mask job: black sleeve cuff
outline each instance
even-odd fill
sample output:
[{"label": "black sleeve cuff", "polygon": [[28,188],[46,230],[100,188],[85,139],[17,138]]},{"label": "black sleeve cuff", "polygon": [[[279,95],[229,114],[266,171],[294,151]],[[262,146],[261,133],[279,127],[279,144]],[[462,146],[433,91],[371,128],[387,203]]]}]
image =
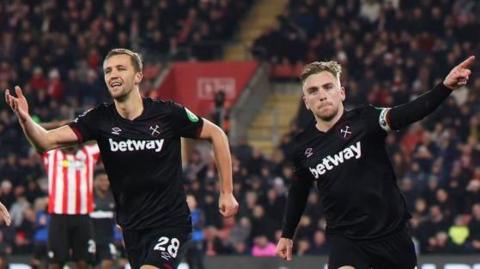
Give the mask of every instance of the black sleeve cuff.
[{"label": "black sleeve cuff", "polygon": [[282,229],[282,233],[281,237],[284,238],[293,239],[295,233],[295,229],[291,230],[291,229],[284,228]]},{"label": "black sleeve cuff", "polygon": [[453,90],[444,85],[443,82],[438,83],[432,90],[435,91],[439,91],[439,93],[444,93],[442,94],[447,96],[450,95],[450,94]]},{"label": "black sleeve cuff", "polygon": [[70,127],[77,137],[79,143],[83,143],[84,141],[84,137],[82,133],[78,127],[73,123],[70,123],[68,126]]}]

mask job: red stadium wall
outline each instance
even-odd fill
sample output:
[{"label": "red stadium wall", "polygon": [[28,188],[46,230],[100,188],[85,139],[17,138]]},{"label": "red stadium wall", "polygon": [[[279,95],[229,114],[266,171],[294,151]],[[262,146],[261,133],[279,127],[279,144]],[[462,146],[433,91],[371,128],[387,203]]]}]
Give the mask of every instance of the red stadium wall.
[{"label": "red stadium wall", "polygon": [[226,94],[226,106],[228,107],[235,103],[235,102],[253,75],[258,65],[256,61],[242,62],[223,62],[217,61],[215,62],[194,63],[188,62],[174,63],[167,77],[162,84],[156,91],[156,97],[166,100],[171,99],[187,107],[194,112],[200,115],[204,116],[210,113],[213,108],[213,98],[216,91],[224,90]]}]

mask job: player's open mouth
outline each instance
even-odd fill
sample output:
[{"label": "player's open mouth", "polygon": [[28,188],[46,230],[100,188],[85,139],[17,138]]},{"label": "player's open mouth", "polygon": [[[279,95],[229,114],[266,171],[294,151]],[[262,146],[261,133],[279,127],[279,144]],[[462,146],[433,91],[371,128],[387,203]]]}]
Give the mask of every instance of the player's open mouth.
[{"label": "player's open mouth", "polygon": [[121,86],[123,84],[120,82],[117,81],[110,83],[110,85],[111,88],[116,88]]}]

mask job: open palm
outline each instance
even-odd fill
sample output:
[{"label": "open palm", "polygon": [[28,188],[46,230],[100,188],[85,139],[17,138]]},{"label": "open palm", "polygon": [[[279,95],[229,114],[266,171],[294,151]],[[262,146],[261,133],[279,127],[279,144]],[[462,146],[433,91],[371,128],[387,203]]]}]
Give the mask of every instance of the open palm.
[{"label": "open palm", "polygon": [[5,92],[5,98],[7,103],[22,121],[26,120],[29,116],[28,108],[28,104],[26,99],[22,92],[21,88],[19,86],[15,86],[15,91],[16,97],[11,94],[10,95],[10,90],[7,89]]}]

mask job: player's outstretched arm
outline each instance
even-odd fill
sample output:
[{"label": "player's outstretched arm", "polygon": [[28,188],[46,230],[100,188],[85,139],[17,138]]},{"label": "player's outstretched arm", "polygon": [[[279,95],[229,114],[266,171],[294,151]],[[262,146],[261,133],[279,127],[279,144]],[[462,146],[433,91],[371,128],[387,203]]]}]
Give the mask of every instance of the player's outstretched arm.
[{"label": "player's outstretched arm", "polygon": [[295,177],[292,181],[289,190],[285,212],[283,220],[282,229],[282,235],[277,245],[277,249],[276,251],[278,256],[288,261],[292,260],[293,237],[297,226],[301,216],[304,212],[308,196],[312,185],[312,181],[302,179]]},{"label": "player's outstretched arm", "polygon": [[12,95],[9,90],[5,90],[5,99],[7,103],[15,113],[26,137],[32,146],[36,148],[40,152],[44,152],[51,149],[77,143],[77,137],[73,131],[69,126],[64,126],[48,131],[33,121],[29,113],[28,103],[19,86],[15,86],[15,92],[16,96]]},{"label": "player's outstretched arm", "polygon": [[5,221],[6,225],[9,226],[11,222],[11,218],[9,213],[6,207],[1,203],[0,204],[0,216],[1,220]]},{"label": "player's outstretched arm", "polygon": [[233,194],[232,164],[228,140],[227,136],[221,128],[206,119],[203,119],[203,126],[199,138],[211,140],[214,149],[215,159],[219,175],[220,185],[219,212],[225,217],[230,217],[236,214],[239,206]]},{"label": "player's outstretched arm", "polygon": [[445,78],[442,83],[440,83],[431,90],[420,96],[414,100],[402,105],[394,107],[387,113],[385,113],[385,118],[381,121],[388,122],[389,128],[396,130],[400,129],[412,123],[420,120],[434,111],[450,94],[452,90],[455,90],[467,84],[475,58],[474,56],[470,56],[461,63],[453,68]]}]

